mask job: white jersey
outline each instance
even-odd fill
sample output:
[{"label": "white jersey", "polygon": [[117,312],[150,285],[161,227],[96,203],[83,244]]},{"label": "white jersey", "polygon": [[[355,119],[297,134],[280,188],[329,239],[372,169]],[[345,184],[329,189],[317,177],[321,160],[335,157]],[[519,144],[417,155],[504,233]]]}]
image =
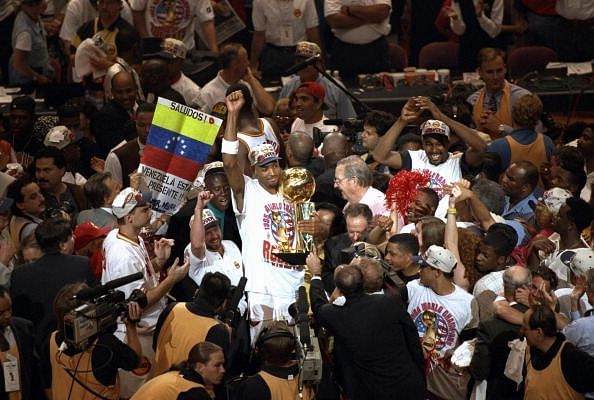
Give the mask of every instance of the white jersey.
[{"label": "white jersey", "polygon": [[192,1],[184,0],[173,0],[169,1],[157,0],[131,0],[130,4],[133,11],[144,11],[146,27],[149,37],[166,38],[175,38],[183,41],[189,51],[195,48],[194,32],[195,28],[195,24],[201,24],[207,21],[214,20],[214,13],[210,1],[206,0],[196,0]]},{"label": "white jersey", "polygon": [[407,283],[407,288],[409,300],[408,311],[418,331],[422,346],[426,355],[430,360],[430,365],[434,367],[449,349],[454,349],[458,344],[459,334],[466,328],[475,327],[478,323],[478,317],[472,317],[477,308],[472,305],[475,301],[473,296],[455,284],[455,289],[451,294],[440,296],[431,289],[421,284],[419,279]]},{"label": "white jersey", "polygon": [[[103,243],[104,259],[104,265],[101,282],[103,284],[116,279],[121,278],[139,272],[143,273],[144,279],[140,279],[129,284],[116,288],[124,292],[126,298],[128,298],[134,289],[140,289],[145,292],[156,287],[159,283],[159,276],[154,270],[151,263],[150,258],[143,241],[139,238],[139,244],[120,234],[118,229],[114,229],[108,234]],[[158,317],[166,305],[166,300],[163,298],[142,312],[142,319],[138,327],[144,329],[146,333],[152,332],[156,325]],[[118,324],[118,330],[125,331],[125,324]]]},{"label": "white jersey", "polygon": [[235,243],[229,240],[222,240],[222,245],[225,250],[221,257],[220,253],[211,251],[205,248],[205,257],[201,259],[195,256],[191,250],[191,244],[188,244],[185,249],[185,255],[189,258],[190,266],[188,275],[199,287],[205,274],[211,272],[219,272],[225,274],[230,280],[232,285],[236,286],[243,275],[242,260],[241,252]]},{"label": "white jersey", "polygon": [[[296,229],[293,214],[293,204],[286,201],[278,194],[271,194],[262,187],[256,179],[245,177],[245,185],[243,210],[238,210],[234,195],[233,203],[236,213],[242,241],[242,253],[246,276],[248,280],[246,289],[248,292],[252,319],[257,320],[268,319],[272,316],[270,312],[280,313],[289,318],[288,306],[295,301],[295,293],[299,286],[303,284],[304,272],[302,267],[289,264],[272,254],[277,251],[280,243],[286,243],[292,247],[296,241]],[[271,307],[271,310],[264,310],[263,306]]]},{"label": "white jersey", "polygon": [[430,179],[429,186],[438,193],[440,200],[435,216],[443,218],[446,214],[449,196],[443,194],[443,190],[445,185],[458,181],[463,178],[460,166],[461,154],[455,155],[449,152],[449,157],[445,162],[438,165],[431,164],[424,150],[408,151],[411,158],[412,164],[411,170],[416,171],[422,171],[426,170],[430,172]]},{"label": "white jersey", "polygon": [[275,132],[272,126],[268,120],[264,118],[257,118],[261,126],[260,127],[261,134],[257,135],[258,136],[239,132],[237,134],[238,139],[245,144],[248,148],[248,152],[255,147],[259,145],[267,143],[272,145],[277,155],[279,155],[280,148],[280,144]]}]

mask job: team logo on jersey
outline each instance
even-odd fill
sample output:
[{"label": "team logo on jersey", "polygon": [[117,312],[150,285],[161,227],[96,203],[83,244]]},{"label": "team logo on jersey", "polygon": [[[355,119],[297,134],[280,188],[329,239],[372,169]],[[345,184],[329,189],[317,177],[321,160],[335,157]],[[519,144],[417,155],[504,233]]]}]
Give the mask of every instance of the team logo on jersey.
[{"label": "team logo on jersey", "polygon": [[444,188],[447,184],[445,178],[440,174],[427,169],[423,171],[428,172],[429,176],[429,181],[427,186],[434,190],[438,194],[440,201],[444,196]]},{"label": "team logo on jersey", "polygon": [[294,15],[296,18],[300,18],[302,15],[302,14],[301,10],[297,8],[297,9],[294,10]]},{"label": "team logo on jersey", "polygon": [[432,303],[422,303],[414,309],[411,314],[419,335],[425,357],[430,363],[430,365],[435,365],[439,359],[443,357],[446,350],[453,347],[456,343],[457,338],[456,329],[456,323],[452,314],[440,304]]}]

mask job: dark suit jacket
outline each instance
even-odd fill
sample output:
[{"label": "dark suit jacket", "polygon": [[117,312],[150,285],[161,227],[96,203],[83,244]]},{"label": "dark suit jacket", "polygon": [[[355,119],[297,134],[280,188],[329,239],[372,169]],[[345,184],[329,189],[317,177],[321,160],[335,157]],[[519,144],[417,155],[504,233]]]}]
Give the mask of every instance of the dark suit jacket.
[{"label": "dark suit jacket", "polygon": [[318,203],[319,202],[328,202],[336,205],[341,210],[346,204],[346,200],[342,196],[339,190],[334,187],[334,178],[335,168],[329,168],[315,178],[316,182],[316,191],[312,197],[311,201]]},{"label": "dark suit jacket", "polygon": [[[31,322],[14,316],[11,320],[10,325],[14,334],[19,354],[20,382],[23,400],[35,400],[43,398],[42,389],[40,378],[41,373],[39,359],[34,344],[33,326]],[[0,390],[4,391],[4,374],[0,374]]]},{"label": "dark suit jacket", "polygon": [[135,126],[128,111],[123,108],[117,101],[111,99],[103,108],[93,115],[90,122],[90,128],[92,133],[95,137],[96,143],[99,147],[101,152],[100,157],[105,159],[109,151],[123,140],[129,140],[136,136]]},{"label": "dark suit jacket", "polygon": [[56,322],[52,308],[54,299],[59,290],[68,283],[85,282],[91,286],[95,280],[88,258],[74,255],[68,256],[60,254],[47,254],[37,261],[22,266],[14,270],[11,277],[11,293],[13,301],[13,315],[30,320],[33,324],[35,331],[35,340],[38,347],[48,335],[56,329]]},{"label": "dark suit jacket", "polygon": [[337,369],[342,375],[341,383],[349,399],[372,399],[376,400],[401,398],[406,399],[425,399],[425,385],[424,362],[417,331],[401,300],[394,295],[364,295],[348,298],[344,306],[331,305],[327,303],[321,280],[312,279],[310,289],[310,300],[316,322],[329,329],[335,338],[335,356]]},{"label": "dark suit jacket", "polygon": [[[477,341],[469,369],[476,382],[487,379],[487,399],[523,399],[523,393],[516,391],[516,383],[508,379],[504,374],[505,365],[509,354],[509,348],[507,342],[520,337],[520,325],[515,325],[498,318],[492,318],[480,322],[477,331]],[[527,307],[521,304],[517,304],[512,307],[522,312],[526,311]]]}]

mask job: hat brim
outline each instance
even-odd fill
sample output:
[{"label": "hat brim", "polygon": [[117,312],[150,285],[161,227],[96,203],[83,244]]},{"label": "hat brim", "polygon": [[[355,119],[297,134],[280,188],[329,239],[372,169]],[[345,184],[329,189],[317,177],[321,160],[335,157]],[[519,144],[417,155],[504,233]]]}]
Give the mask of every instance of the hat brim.
[{"label": "hat brim", "polygon": [[265,160],[258,163],[253,164],[253,166],[262,167],[276,161],[282,160],[282,157],[275,156],[265,159]]},{"label": "hat brim", "polygon": [[209,169],[205,172],[204,177],[205,179],[210,176],[217,174],[225,174],[224,168],[222,167],[217,167]]},{"label": "hat brim", "polygon": [[429,264],[425,259],[420,256],[413,256],[412,259],[413,263],[420,264],[418,265],[424,266],[428,266],[434,268],[436,268],[435,267]]}]

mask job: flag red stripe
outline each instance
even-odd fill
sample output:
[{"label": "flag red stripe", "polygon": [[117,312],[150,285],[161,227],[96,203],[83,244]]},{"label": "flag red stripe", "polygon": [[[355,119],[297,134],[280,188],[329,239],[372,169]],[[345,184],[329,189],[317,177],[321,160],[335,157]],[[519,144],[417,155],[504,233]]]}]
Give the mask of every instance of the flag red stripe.
[{"label": "flag red stripe", "polygon": [[183,157],[177,156],[169,152],[147,144],[144,149],[141,164],[146,165],[189,181],[193,181],[195,178],[202,164],[195,162]]}]

